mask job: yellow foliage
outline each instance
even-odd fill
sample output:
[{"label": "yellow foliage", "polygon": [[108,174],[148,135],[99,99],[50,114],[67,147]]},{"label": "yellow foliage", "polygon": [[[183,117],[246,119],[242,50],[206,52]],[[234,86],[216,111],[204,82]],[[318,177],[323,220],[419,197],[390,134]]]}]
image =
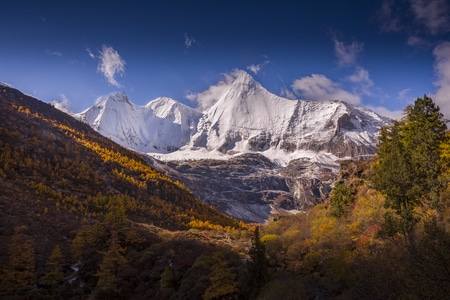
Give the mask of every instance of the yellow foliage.
[{"label": "yellow foliage", "polygon": [[380,225],[383,223],[386,210],[383,206],[385,200],[383,196],[376,191],[372,189],[368,189],[366,185],[360,187],[359,192],[357,196],[353,210],[349,218],[350,223],[349,227],[350,231],[354,234],[359,234],[361,233],[372,225],[376,224]]}]

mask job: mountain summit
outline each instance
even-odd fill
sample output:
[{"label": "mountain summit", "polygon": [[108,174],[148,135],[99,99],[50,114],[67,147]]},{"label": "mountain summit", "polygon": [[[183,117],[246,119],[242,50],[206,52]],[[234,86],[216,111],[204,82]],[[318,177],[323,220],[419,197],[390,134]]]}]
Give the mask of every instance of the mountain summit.
[{"label": "mountain summit", "polygon": [[352,157],[376,153],[375,145],[379,128],[390,123],[390,120],[366,109],[348,104],[343,101],[321,101],[291,100],[274,95],[265,89],[248,74],[242,71],[233,83],[213,106],[204,112],[196,130],[187,149],[205,148],[209,151],[217,150],[225,154],[260,152],[271,159],[281,153],[293,154],[306,151],[321,152],[329,153],[339,158]]},{"label": "mountain summit", "polygon": [[[240,153],[259,152],[271,159],[288,155],[292,157],[301,157],[305,151],[320,152],[331,154],[337,158],[354,157],[375,153],[376,138],[379,128],[390,123],[390,120],[366,109],[337,100],[323,101],[292,100],[277,96],[269,92],[244,71],[238,71],[234,81],[213,106],[203,112],[196,110],[169,98],[163,97],[150,101],[146,106],[137,106],[130,102],[124,93],[115,93],[98,100],[97,104],[74,116],[89,124],[102,134],[127,147],[146,153],[170,154],[166,159],[185,157],[201,159],[214,153],[220,155],[232,155]],[[289,160],[280,159],[285,162]]]},{"label": "mountain summit", "polygon": [[103,135],[124,146],[138,151],[145,152],[167,153],[174,151],[189,142],[191,136],[195,131],[201,113],[187,106],[167,97],[161,97],[151,101],[146,106],[139,106],[131,103],[123,92],[117,92],[98,99],[95,105],[78,114],[74,114],[75,118],[87,123],[97,131]]},{"label": "mountain summit", "polygon": [[158,168],[187,186],[203,201],[234,217],[250,222],[265,222],[271,213],[283,213],[302,210],[321,202],[327,197],[338,174],[340,161],[344,159],[359,159],[375,153],[378,132],[381,127],[390,124],[391,120],[366,109],[338,100],[320,101],[292,100],[277,96],[269,92],[244,71],[238,71],[229,87],[225,89],[215,104],[202,112],[186,106],[170,98],[157,98],[143,107],[132,104],[123,93],[109,95],[90,108],[76,116],[104,135],[125,146],[148,154],[167,163],[149,159]]}]

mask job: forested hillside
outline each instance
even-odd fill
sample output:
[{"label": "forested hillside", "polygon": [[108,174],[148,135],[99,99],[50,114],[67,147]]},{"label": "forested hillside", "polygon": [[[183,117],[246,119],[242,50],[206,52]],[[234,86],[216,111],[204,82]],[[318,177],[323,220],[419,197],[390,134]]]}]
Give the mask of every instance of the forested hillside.
[{"label": "forested hillside", "polygon": [[[141,157],[121,147],[93,131],[90,127],[79,122],[49,105],[27,96],[14,89],[2,87],[0,94],[0,294],[3,297],[14,295],[36,298],[61,295],[78,298],[82,295],[94,295],[99,298],[132,295],[144,295],[150,291],[159,294],[159,281],[151,281],[162,276],[165,267],[189,269],[197,258],[205,251],[229,254],[230,250],[212,249],[197,242],[207,236],[196,231],[216,229],[239,238],[242,230],[246,237],[247,225],[217,212],[194,197],[187,188],[151,168]],[[152,284],[158,284],[158,289],[154,292]],[[188,228],[193,238],[187,239]],[[187,233],[178,235],[175,230]],[[166,232],[167,239],[160,238]],[[184,251],[194,251],[184,255]],[[157,248],[149,251],[150,246]]]},{"label": "forested hillside", "polygon": [[151,168],[140,156],[121,147],[65,114],[14,89],[2,87],[0,101],[0,297],[7,299],[359,299],[445,299],[450,293],[450,135],[447,131],[446,121],[430,97],[425,96],[406,108],[404,118],[383,129],[380,134],[377,155],[371,160],[342,162],[339,180],[335,183],[329,200],[303,213],[287,217],[275,217],[267,224],[253,227],[218,213],[198,200],[183,186]]},{"label": "forested hillside", "polygon": [[283,218],[264,227],[262,238],[269,261],[271,278],[261,290],[260,299],[372,299],[446,299],[450,293],[450,191],[449,180],[450,136],[446,131],[446,121],[430,97],[425,96],[406,108],[404,118],[383,129],[379,138],[378,153],[373,160],[361,162],[346,162],[342,164],[340,179],[334,186],[329,200],[307,212],[290,218]]}]

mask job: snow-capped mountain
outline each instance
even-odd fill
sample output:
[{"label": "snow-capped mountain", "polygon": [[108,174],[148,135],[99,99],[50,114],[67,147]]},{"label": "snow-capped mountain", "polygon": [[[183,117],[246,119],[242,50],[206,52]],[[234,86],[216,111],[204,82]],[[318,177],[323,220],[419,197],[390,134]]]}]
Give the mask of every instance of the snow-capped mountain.
[{"label": "snow-capped mountain", "polygon": [[269,92],[245,72],[239,71],[234,81],[223,93],[215,104],[203,112],[189,107],[169,98],[158,98],[143,106],[138,106],[130,102],[124,93],[115,93],[98,100],[97,104],[74,116],[89,124],[97,131],[124,146],[150,155],[167,163],[148,158],[149,162],[172,177],[184,183],[203,201],[234,217],[253,222],[264,222],[270,214],[301,210],[325,200],[339,171],[339,160],[350,158],[359,158],[376,153],[377,133],[382,126],[389,125],[392,121],[369,110],[337,100],[321,101],[291,100],[277,96]]},{"label": "snow-capped mountain", "polygon": [[326,101],[322,102],[299,100],[289,100],[270,93],[245,72],[241,72],[230,88],[224,93],[217,103],[205,112],[200,120],[197,132],[191,140],[191,146],[209,149],[216,149],[224,153],[237,153],[273,150],[283,150],[287,152],[294,152],[300,150],[308,150],[329,152],[339,157],[352,157],[363,154],[374,153],[377,132],[381,126],[388,124],[389,120],[363,108],[353,106],[341,101]]},{"label": "snow-capped mountain", "polygon": [[139,106],[131,103],[125,93],[119,92],[98,99],[95,105],[78,114],[74,114],[75,118],[87,123],[97,131],[103,135],[126,147],[143,152],[149,152],[166,153],[174,151],[189,142],[191,137],[196,131],[198,121],[201,116],[201,113],[187,106],[169,98],[161,97],[151,101],[146,106]]},{"label": "snow-capped mountain", "polygon": [[[124,93],[117,93],[98,99],[97,104],[74,116],[89,124],[102,134],[127,147],[146,153],[169,153],[179,150],[182,157],[187,155],[191,158],[204,158],[205,153],[233,154],[252,152],[259,152],[270,158],[278,156],[277,152],[289,154],[307,151],[328,153],[340,158],[374,153],[378,129],[390,123],[389,119],[378,115],[372,111],[337,100],[321,101],[291,100],[274,95],[265,89],[246,72],[240,71],[233,83],[213,106],[203,112],[196,110],[169,98],[162,97],[151,101],[146,106],[137,106],[130,102]],[[178,158],[178,155],[168,155],[165,159]]]}]

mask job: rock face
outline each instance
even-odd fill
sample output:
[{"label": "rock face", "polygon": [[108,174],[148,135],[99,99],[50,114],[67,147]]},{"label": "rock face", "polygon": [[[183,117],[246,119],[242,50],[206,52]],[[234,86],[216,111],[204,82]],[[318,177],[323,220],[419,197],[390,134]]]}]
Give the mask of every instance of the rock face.
[{"label": "rock face", "polygon": [[300,159],[292,160],[286,167],[276,164],[261,154],[255,153],[247,153],[225,160],[206,159],[202,160],[183,160],[164,162],[158,161],[150,157],[147,158],[155,168],[165,171],[167,175],[182,182],[192,190],[194,194],[208,204],[212,205],[221,211],[236,218],[250,222],[266,222],[270,214],[287,214],[300,211],[320,203],[327,197],[338,174],[337,165],[328,165],[306,159]]},{"label": "rock face", "polygon": [[126,147],[145,153],[166,163],[149,158],[156,167],[185,184],[203,201],[234,217],[248,221],[261,222],[266,221],[270,213],[285,213],[302,210],[323,201],[328,195],[339,171],[339,161],[346,159],[363,159],[374,154],[376,150],[377,135],[380,128],[391,123],[390,119],[378,115],[372,111],[337,100],[323,101],[291,100],[274,95],[265,89],[247,73],[240,71],[235,74],[234,81],[213,106],[201,112],[168,98],[159,98],[149,102],[146,106],[137,106],[130,102],[124,93],[118,93],[99,99],[96,105],[75,116],[101,133]]}]

